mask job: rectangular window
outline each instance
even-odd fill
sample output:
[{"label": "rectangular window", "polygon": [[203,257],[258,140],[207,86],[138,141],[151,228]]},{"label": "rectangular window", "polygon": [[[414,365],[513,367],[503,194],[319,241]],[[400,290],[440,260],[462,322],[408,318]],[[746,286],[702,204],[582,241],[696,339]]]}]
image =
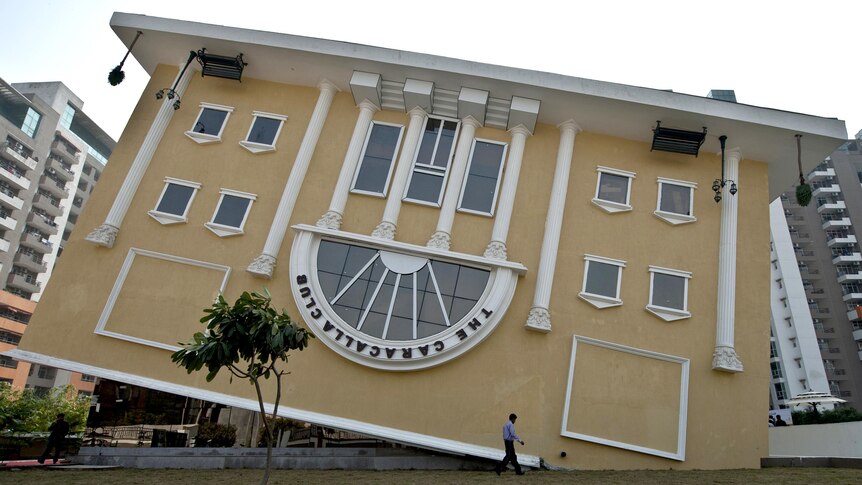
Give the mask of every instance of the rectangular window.
[{"label": "rectangular window", "polygon": [[196,191],[202,186],[198,183],[167,177],[165,179],[165,186],[155,209],[148,212],[149,215],[158,221],[163,224],[171,224],[187,221],[187,214],[196,193]]},{"label": "rectangular window", "polygon": [[379,196],[386,196],[394,162],[400,143],[403,130],[403,126],[373,122],[368,132],[359,160],[359,165],[355,173],[351,192]]},{"label": "rectangular window", "polygon": [[458,209],[464,212],[493,216],[502,171],[507,149],[507,144],[493,141],[476,139],[473,144],[460,197]]},{"label": "rectangular window", "polygon": [[693,190],[697,187],[696,183],[658,177],[658,194],[657,207],[654,213],[656,216],[673,225],[693,222],[697,219],[693,216]]},{"label": "rectangular window", "polygon": [[626,264],[624,261],[592,255],[585,255],[585,266],[582,292],[578,296],[598,308],[604,308],[622,305],[620,297],[621,273]]},{"label": "rectangular window", "polygon": [[592,203],[602,209],[610,213],[629,211],[633,210],[630,204],[631,181],[635,178],[636,173],[600,166],[597,167],[598,177],[596,191]]},{"label": "rectangular window", "polygon": [[253,153],[258,153],[271,151],[275,151],[275,145],[285,120],[287,116],[269,113],[253,111],[254,119],[245,140],[241,141],[240,145]]},{"label": "rectangular window", "polygon": [[21,128],[22,131],[32,138],[34,137],[38,129],[39,124],[41,119],[41,114],[37,112],[31,108],[29,108]]},{"label": "rectangular window", "polygon": [[692,273],[673,269],[659,267],[650,265],[649,269],[651,282],[650,287],[649,303],[646,309],[658,317],[666,321],[673,321],[691,317],[687,305],[687,298],[688,282]]},{"label": "rectangular window", "polygon": [[191,130],[184,133],[194,141],[201,144],[217,142],[221,141],[221,137],[222,133],[230,114],[234,108],[225,106],[207,103],[201,103],[199,114]]},{"label": "rectangular window", "polygon": [[242,234],[253,201],[256,200],[256,195],[248,193],[226,189],[220,189],[221,197],[210,222],[204,225],[213,232],[221,237]]},{"label": "rectangular window", "polygon": [[430,205],[439,207],[449,167],[455,146],[455,142],[460,122],[429,117],[426,122],[417,152],[404,200]]}]

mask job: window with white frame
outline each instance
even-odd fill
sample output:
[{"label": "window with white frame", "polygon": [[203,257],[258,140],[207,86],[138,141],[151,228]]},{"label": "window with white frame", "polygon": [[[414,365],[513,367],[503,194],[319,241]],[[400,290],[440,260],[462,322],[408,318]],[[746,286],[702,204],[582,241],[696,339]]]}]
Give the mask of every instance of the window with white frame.
[{"label": "window with white frame", "polygon": [[635,177],[635,173],[617,169],[601,166],[597,166],[598,177],[596,191],[592,203],[602,209],[610,213],[614,213],[633,210],[630,204],[630,198],[632,181]]},{"label": "window with white frame", "polygon": [[200,111],[191,130],[185,132],[186,135],[194,141],[201,144],[212,143],[221,141],[221,136],[228,119],[234,108],[226,106],[208,103],[200,103]]},{"label": "window with white frame", "polygon": [[184,180],[167,177],[164,179],[165,185],[155,208],[147,213],[161,224],[170,224],[186,222],[189,209],[197,191],[201,186],[201,184]]},{"label": "window with white frame", "polygon": [[694,222],[696,219],[693,214],[693,192],[697,187],[696,183],[660,177],[657,179],[658,185],[658,194],[657,207],[654,214],[661,219],[673,225]]},{"label": "window with white frame", "polygon": [[285,120],[287,120],[287,116],[257,111],[253,111],[254,118],[251,125],[245,140],[239,142],[241,146],[253,153],[257,153],[275,151],[275,145]]},{"label": "window with white frame", "polygon": [[205,226],[220,237],[242,234],[244,226],[251,208],[253,201],[257,199],[255,194],[221,188],[220,192],[221,196],[218,204],[213,214],[212,220],[206,223]]},{"label": "window with white frame", "polygon": [[445,185],[459,127],[458,121],[432,117],[427,117],[426,122],[415,158],[414,163],[404,200],[439,207]]},{"label": "window with white frame", "polygon": [[472,147],[465,179],[462,187],[458,207],[459,211],[484,215],[493,216],[500,181],[508,144],[494,141],[475,139]]},{"label": "window with white frame", "polygon": [[355,172],[351,192],[384,197],[387,193],[394,162],[400,143],[403,130],[403,126],[378,122],[373,122],[368,132],[360,158],[359,166]]},{"label": "window with white frame", "polygon": [[650,286],[649,303],[646,307],[647,311],[666,321],[673,321],[691,317],[687,307],[688,299],[688,282],[693,274],[689,272],[650,265],[649,269],[650,275]]},{"label": "window with white frame", "polygon": [[579,297],[598,308],[604,308],[622,305],[622,301],[620,297],[620,291],[622,270],[626,265],[625,261],[591,255],[585,255],[585,265],[582,291],[579,293]]}]

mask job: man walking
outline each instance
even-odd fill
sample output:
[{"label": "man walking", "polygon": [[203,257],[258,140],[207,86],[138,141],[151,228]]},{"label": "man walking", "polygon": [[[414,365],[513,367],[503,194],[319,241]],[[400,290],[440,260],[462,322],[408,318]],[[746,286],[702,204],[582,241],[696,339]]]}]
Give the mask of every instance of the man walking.
[{"label": "man walking", "polygon": [[511,462],[515,469],[517,475],[522,475],[524,474],[518,462],[514,447],[514,442],[518,441],[522,446],[524,443],[515,432],[514,426],[517,416],[513,413],[509,415],[509,419],[503,427],[503,436],[505,451],[505,456],[502,461],[498,463],[495,469],[498,476],[502,471],[506,469],[507,465]]},{"label": "man walking", "polygon": [[64,419],[64,414],[59,412],[55,422],[51,424],[49,428],[50,434],[48,438],[48,443],[46,449],[38,460],[39,464],[44,464],[45,460],[50,454],[51,450],[54,449],[55,451],[53,459],[53,463],[57,464],[64,443],[65,437],[69,432],[69,425]]}]

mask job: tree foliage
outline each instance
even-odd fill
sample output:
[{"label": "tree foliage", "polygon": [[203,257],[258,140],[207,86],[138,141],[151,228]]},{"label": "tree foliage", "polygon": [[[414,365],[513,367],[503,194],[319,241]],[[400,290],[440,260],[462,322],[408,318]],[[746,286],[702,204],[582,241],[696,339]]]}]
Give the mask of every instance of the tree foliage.
[{"label": "tree foliage", "polygon": [[76,389],[72,386],[67,386],[60,388],[53,388],[44,394],[38,394],[32,389],[20,389],[14,388],[4,382],[0,387],[0,430],[4,433],[46,432],[58,413],[65,413],[65,420],[70,424],[70,431],[75,432],[83,431],[90,406],[90,398],[84,396],[78,397]]},{"label": "tree foliage", "polygon": [[302,350],[307,347],[309,338],[314,338],[306,329],[294,324],[284,310],[277,312],[271,305],[271,294],[264,288],[263,293],[245,292],[231,306],[221,294],[210,308],[204,310],[205,315],[199,320],[206,325],[206,331],[195,333],[191,342],[182,345],[182,349],[172,354],[172,361],[190,373],[207,368],[207,381],[212,381],[222,369],[227,369],[233,376],[247,380],[254,386],[258,400],[259,408],[266,429],[267,457],[265,473],[261,483],[266,483],[269,476],[274,436],[273,429],[267,422],[260,380],[275,377],[276,390],[271,417],[277,416],[282,387],[282,377],[287,373],[283,366],[287,364],[289,350]]},{"label": "tree foliage", "polygon": [[830,410],[816,412],[812,410],[796,411],[792,412],[793,425],[817,424],[836,423],[856,421],[862,421],[862,413],[851,407],[845,407],[843,408],[837,408]]}]

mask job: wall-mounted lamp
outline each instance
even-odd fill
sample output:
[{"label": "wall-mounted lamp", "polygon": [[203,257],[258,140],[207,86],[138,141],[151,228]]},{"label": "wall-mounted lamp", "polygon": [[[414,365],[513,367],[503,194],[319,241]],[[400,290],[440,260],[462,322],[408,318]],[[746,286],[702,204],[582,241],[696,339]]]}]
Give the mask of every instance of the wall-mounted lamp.
[{"label": "wall-mounted lamp", "polygon": [[181,105],[181,101],[179,93],[175,90],[178,84],[190,64],[198,55],[193,51],[190,51],[188,59],[172,88],[163,88],[157,91],[155,94],[156,99],[161,100],[166,96],[170,100],[176,99],[173,104],[174,110],[178,110]]},{"label": "wall-mounted lamp", "polygon": [[134,46],[138,39],[142,35],[142,31],[137,31],[136,35],[129,48],[126,54],[119,65],[115,66],[115,68],[110,71],[108,77],[108,81],[113,87],[119,84],[125,79],[125,73],[121,70],[128,56],[131,52]]},{"label": "wall-mounted lamp", "polygon": [[721,189],[729,184],[730,186],[728,191],[734,197],[738,191],[737,185],[735,181],[726,179],[724,178],[725,174],[725,148],[727,136],[723,135],[719,137],[721,147],[721,179],[715,179],[713,183],[712,188],[715,193],[714,199],[717,204],[722,200]]}]

